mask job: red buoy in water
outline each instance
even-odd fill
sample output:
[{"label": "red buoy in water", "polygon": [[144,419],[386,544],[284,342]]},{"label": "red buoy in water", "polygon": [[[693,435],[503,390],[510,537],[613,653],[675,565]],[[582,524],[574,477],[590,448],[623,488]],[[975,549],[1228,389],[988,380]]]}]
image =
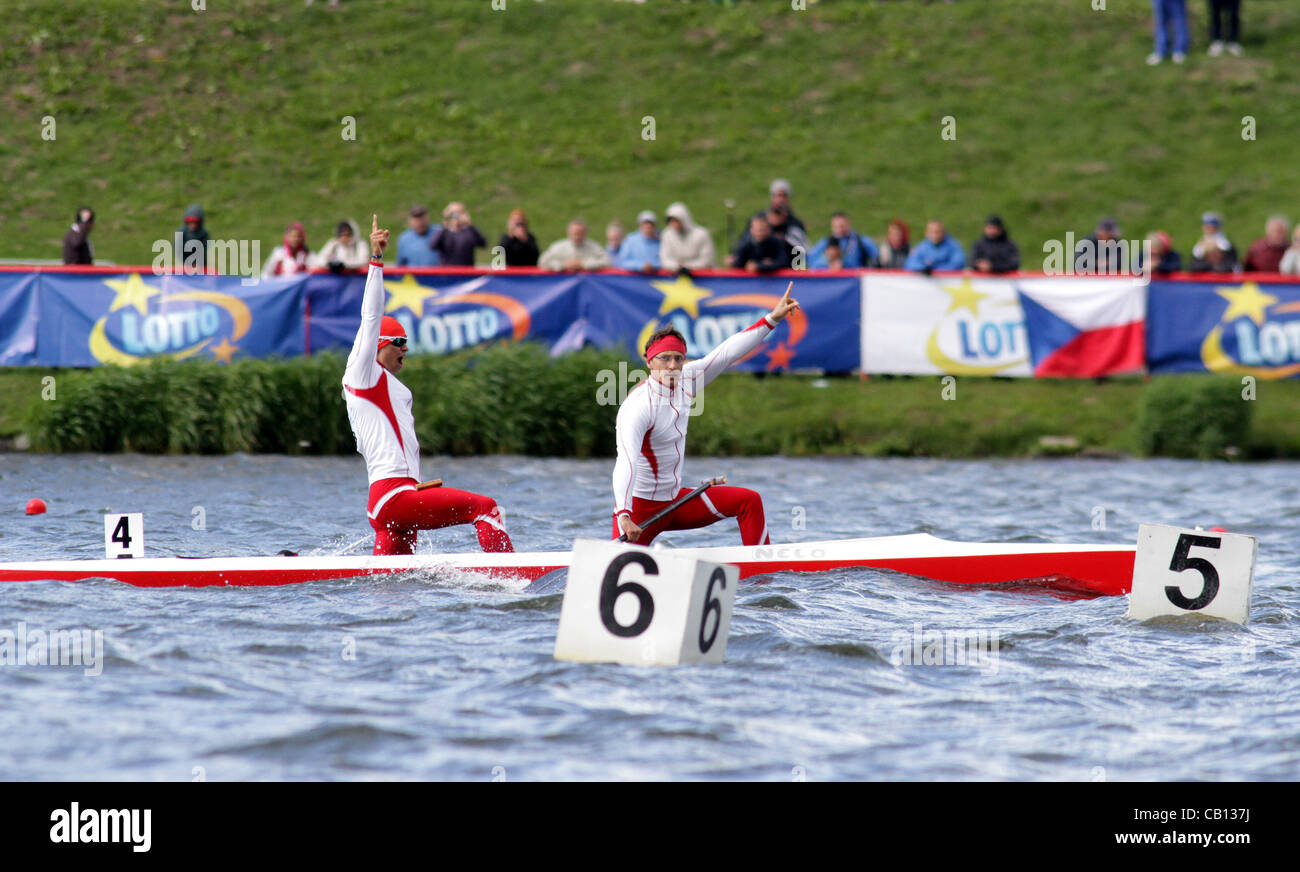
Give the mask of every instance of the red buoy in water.
[{"label": "red buoy in water", "polygon": [[46,502],[39,498],[33,498],[26,504],[26,514],[31,515],[44,514],[47,510]]}]

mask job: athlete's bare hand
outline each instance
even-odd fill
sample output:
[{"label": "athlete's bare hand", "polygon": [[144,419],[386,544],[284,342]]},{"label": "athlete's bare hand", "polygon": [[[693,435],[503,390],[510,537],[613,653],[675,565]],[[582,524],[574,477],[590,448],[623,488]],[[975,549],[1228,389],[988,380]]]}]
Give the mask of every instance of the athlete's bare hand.
[{"label": "athlete's bare hand", "polygon": [[372,214],[372,231],[370,235],[372,254],[376,257],[380,257],[388,243],[390,230],[384,229],[382,230],[378,227],[376,214]]},{"label": "athlete's bare hand", "polygon": [[788,286],[783,297],[774,308],[771,312],[769,316],[773,322],[777,324],[781,323],[789,313],[800,308],[799,303],[790,297],[793,286],[792,280]]},{"label": "athlete's bare hand", "polygon": [[643,531],[642,528],[632,521],[630,515],[619,515],[619,525],[621,530],[627,537],[628,541],[633,542],[637,541]]}]

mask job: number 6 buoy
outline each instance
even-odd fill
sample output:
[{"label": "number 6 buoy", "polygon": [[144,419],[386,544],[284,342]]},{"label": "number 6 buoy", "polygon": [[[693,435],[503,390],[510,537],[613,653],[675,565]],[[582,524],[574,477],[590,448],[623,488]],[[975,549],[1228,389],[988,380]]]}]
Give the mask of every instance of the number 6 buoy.
[{"label": "number 6 buoy", "polygon": [[1128,617],[1141,620],[1164,615],[1199,614],[1245,624],[1249,617],[1249,607],[1258,540],[1251,536],[1221,532],[1182,529],[1158,524],[1141,524],[1139,531]]},{"label": "number 6 buoy", "polygon": [[584,662],[613,662],[634,665],[675,665],[683,663],[723,662],[739,571],[735,566],[717,564],[626,543],[580,539],[575,542],[562,608],[554,655],[556,659]]}]

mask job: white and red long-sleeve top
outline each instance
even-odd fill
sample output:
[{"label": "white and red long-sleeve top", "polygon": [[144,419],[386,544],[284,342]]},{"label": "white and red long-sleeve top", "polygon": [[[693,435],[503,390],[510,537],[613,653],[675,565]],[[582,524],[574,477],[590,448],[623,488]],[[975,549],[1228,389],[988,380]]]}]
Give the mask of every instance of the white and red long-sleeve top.
[{"label": "white and red long-sleeve top", "polygon": [[676,390],[670,389],[650,375],[630,392],[621,406],[616,419],[617,456],[613,477],[616,514],[630,513],[633,497],[654,501],[674,499],[681,488],[686,437],[693,398],[707,385],[730,366],[751,352],[775,329],[766,316],[747,329],[728,338],[702,359],[684,364]]},{"label": "white and red long-sleeve top", "polygon": [[[412,392],[378,363],[376,356],[385,300],[381,261],[371,260],[362,302],[361,324],[348,359],[342,383],[350,424],[356,439],[358,452],[365,458],[370,485],[386,479],[419,479],[419,449],[412,411]],[[407,486],[388,492],[385,497],[411,487]],[[381,506],[375,505],[371,511],[376,514]]]}]

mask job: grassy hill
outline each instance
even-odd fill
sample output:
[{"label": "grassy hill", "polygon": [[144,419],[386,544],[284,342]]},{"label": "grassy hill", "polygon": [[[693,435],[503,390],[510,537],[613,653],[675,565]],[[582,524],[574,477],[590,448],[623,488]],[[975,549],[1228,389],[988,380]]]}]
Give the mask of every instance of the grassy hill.
[{"label": "grassy hill", "polygon": [[[1033,264],[1045,239],[1087,232],[1101,214],[1115,214],[1129,238],[1164,227],[1186,251],[1204,209],[1222,210],[1239,248],[1261,234],[1265,216],[1297,209],[1300,84],[1293,48],[1300,43],[1300,6],[1288,0],[1254,0],[1244,5],[1244,58],[1206,58],[1204,3],[1190,2],[1194,45],[1187,65],[1146,68],[1151,12],[1146,0],[1110,0],[1101,12],[1085,0],[960,0],[954,4],[825,0],[795,12],[787,2],[556,0],[507,0],[505,12],[485,0],[300,2],[211,0],[197,13],[188,0],[20,0],[6,4],[0,110],[0,257],[55,257],[76,205],[97,208],[96,255],[122,263],[149,263],[151,241],[171,236],[187,203],[201,201],[218,238],[261,238],[265,255],[290,219],[302,219],[316,248],[344,215],[364,220],[373,209],[397,229],[410,203],[462,200],[493,242],[512,206],[525,207],[543,244],[561,235],[567,218],[582,214],[595,226],[682,198],[722,244],[726,199],[736,200],[738,220],[766,202],[767,181],[780,175],[794,182],[794,209],[820,234],[832,210],[848,209],[859,229],[877,235],[894,215],[914,225],[936,215],[967,245],[989,212],[1000,212]],[[1258,139],[1242,141],[1242,117],[1255,118]],[[945,115],[956,119],[956,141],[939,136]],[[343,116],[356,118],[356,141],[341,137]],[[54,117],[56,140],[41,139],[44,117]],[[654,116],[656,139],[642,139],[643,117]]]}]

